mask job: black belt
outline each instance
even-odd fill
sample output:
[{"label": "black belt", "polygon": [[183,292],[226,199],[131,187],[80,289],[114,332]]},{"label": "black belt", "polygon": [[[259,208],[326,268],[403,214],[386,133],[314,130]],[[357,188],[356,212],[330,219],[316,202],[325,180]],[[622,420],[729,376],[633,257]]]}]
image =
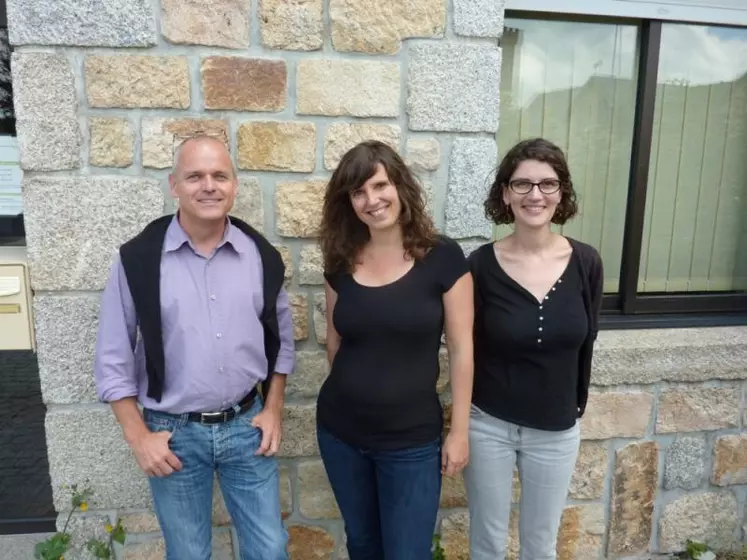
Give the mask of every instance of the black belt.
[{"label": "black belt", "polygon": [[257,395],[257,390],[255,386],[238,404],[239,408],[238,413],[233,407],[222,411],[217,412],[189,413],[187,417],[189,421],[199,422],[203,424],[213,424],[225,422],[231,420],[236,416],[245,412],[251,408]]}]

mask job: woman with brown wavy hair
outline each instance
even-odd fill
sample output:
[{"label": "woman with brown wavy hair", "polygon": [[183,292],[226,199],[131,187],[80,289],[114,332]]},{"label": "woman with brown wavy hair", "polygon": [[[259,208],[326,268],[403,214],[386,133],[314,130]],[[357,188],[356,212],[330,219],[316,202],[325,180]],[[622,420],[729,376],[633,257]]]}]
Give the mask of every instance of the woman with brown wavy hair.
[{"label": "woman with brown wavy hair", "polygon": [[[462,249],[452,240],[438,235],[426,211],[422,189],[398,154],[384,143],[368,140],[347,151],[332,176],[325,195],[320,232],[324,259],[327,318],[327,350],[331,371],[319,393],[317,408],[317,435],[321,455],[345,525],[350,560],[430,560],[431,544],[438,509],[442,474],[455,475],[468,463],[468,425],[472,377],[473,285]],[[442,411],[436,389],[439,372],[438,352],[444,328],[448,347],[453,404],[451,430],[441,445]]]},{"label": "woman with brown wavy hair", "polygon": [[560,148],[543,138],[522,141],[505,154],[485,204],[486,215],[497,224],[514,224],[512,234],[479,248],[468,257],[474,280],[475,307],[474,348],[475,371],[473,399],[469,431],[471,458],[465,477],[470,515],[470,559],[475,560],[496,560],[505,558],[512,496],[512,473],[517,465],[521,487],[519,528],[520,560],[550,560],[556,558],[556,538],[579,448],[579,418],[583,415],[587,401],[591,362],[602,293],[602,261],[594,247],[552,231],[552,224],[563,225],[577,213],[576,195],[566,159]]}]

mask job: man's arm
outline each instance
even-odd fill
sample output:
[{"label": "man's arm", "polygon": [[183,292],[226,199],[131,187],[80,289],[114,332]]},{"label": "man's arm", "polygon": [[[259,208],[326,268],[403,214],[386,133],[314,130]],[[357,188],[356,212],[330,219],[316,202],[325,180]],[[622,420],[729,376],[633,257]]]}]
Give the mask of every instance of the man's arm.
[{"label": "man's arm", "polygon": [[282,434],[281,424],[286,382],[286,376],[293,373],[295,365],[295,346],[292,313],[290,308],[288,295],[285,289],[281,288],[278,297],[276,306],[280,341],[280,347],[275,367],[274,373],[271,377],[269,389],[265,398],[264,410],[254,418],[253,425],[262,430],[262,440],[256,454],[271,456],[276,454],[279,448]]},{"label": "man's arm", "polygon": [[109,402],[123,432],[125,441],[129,444],[141,468],[149,475],[164,476],[182,467],[180,461],[169,449],[168,442],[171,434],[167,432],[153,433],[148,429],[137,406],[138,391],[134,351],[136,340],[137,321],[134,305],[120,260],[116,258],[111,268],[109,279],[101,297],[98,334],[95,350],[94,369],[97,393],[100,400]]}]

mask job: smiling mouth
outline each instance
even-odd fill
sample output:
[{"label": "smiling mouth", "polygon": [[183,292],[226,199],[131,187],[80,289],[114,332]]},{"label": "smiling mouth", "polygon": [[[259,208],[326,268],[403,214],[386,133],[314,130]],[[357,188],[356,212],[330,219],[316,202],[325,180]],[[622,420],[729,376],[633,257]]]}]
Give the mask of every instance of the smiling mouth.
[{"label": "smiling mouth", "polygon": [[369,211],[366,213],[375,218],[379,218],[383,217],[386,213],[389,207],[388,205],[387,205],[372,211]]},{"label": "smiling mouth", "polygon": [[545,206],[522,206],[522,209],[529,213],[534,214],[538,214],[543,212],[546,208]]}]

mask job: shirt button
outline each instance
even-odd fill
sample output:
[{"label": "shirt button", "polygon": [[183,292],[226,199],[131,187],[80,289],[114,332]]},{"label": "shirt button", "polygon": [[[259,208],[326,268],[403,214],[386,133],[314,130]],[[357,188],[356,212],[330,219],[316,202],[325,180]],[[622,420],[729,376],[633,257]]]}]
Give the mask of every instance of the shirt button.
[{"label": "shirt button", "polygon": [[210,297],[211,300],[216,300],[216,295],[214,294],[213,293]]},{"label": "shirt button", "polygon": [[557,290],[555,289],[557,288],[553,286],[551,289],[553,291]]},{"label": "shirt button", "polygon": [[541,304],[539,307],[539,310],[542,310],[543,308],[543,307]]},{"label": "shirt button", "polygon": [[542,341],[542,339],[540,338],[536,340],[538,341],[536,342],[541,343]]},{"label": "shirt button", "polygon": [[539,320],[542,321],[543,319],[542,315],[541,317],[540,315]]},{"label": "shirt button", "polygon": [[216,336],[217,338],[221,338],[222,336],[222,334],[221,333],[217,333]]},{"label": "shirt button", "polygon": [[542,329],[544,328],[540,327],[537,329],[541,332],[544,330]]},{"label": "shirt button", "polygon": [[548,300],[549,298],[549,296],[545,296],[544,300]]},{"label": "shirt button", "polygon": [[220,368],[219,366],[219,371],[222,372],[224,372],[224,368],[222,365]]}]

